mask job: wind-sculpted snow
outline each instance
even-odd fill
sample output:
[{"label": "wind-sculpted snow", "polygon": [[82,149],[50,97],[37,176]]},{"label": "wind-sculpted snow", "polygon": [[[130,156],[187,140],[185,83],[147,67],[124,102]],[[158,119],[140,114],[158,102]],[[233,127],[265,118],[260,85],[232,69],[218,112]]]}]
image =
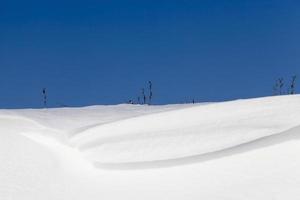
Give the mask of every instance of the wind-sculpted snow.
[{"label": "wind-sculpted snow", "polygon": [[300,95],[283,96],[234,101],[221,103],[156,106],[123,105],[109,106],[98,106],[79,108],[0,110],[0,199],[7,200],[59,199],[90,200],[105,199],[109,200],[122,199],[138,200],[169,199],[179,200],[184,199],[194,200],[203,199],[213,200],[226,199],[247,199],[251,200],[276,199],[296,199],[300,194],[300,156]]},{"label": "wind-sculpted snow", "polygon": [[[280,133],[300,125],[300,99],[298,95],[288,97],[276,97],[234,101],[221,103],[190,105],[156,106],[133,106],[129,105],[76,108],[55,109],[2,111],[2,117],[14,119],[16,123],[27,122],[27,126],[18,131],[31,138],[49,137],[54,138],[59,142],[77,149],[89,161],[97,166],[113,164],[137,164],[153,162],[164,162],[198,156],[230,148],[268,136]],[[39,139],[35,141],[43,141]]]},{"label": "wind-sculpted snow", "polygon": [[1,110],[0,113],[5,116],[12,116],[21,117],[32,120],[39,124],[49,128],[65,132],[66,135],[74,135],[90,127],[91,127],[133,117],[141,116],[147,114],[162,112],[172,110],[176,110],[185,108],[190,107],[196,106],[192,104],[179,104],[159,106],[147,106],[124,104],[110,106],[93,106],[78,108],[63,108],[41,109],[31,109],[9,110]]},{"label": "wind-sculpted snow", "polygon": [[169,111],[137,117],[97,126],[91,128],[77,134],[70,138],[70,144],[80,149],[91,162],[103,164],[132,163],[159,161],[165,161],[205,154],[237,146],[264,137],[280,133],[299,125],[300,113],[299,97],[293,98],[267,98],[251,100],[244,100],[229,102],[206,105],[178,110]]},{"label": "wind-sculpted snow", "polygon": [[298,126],[283,132],[268,136],[257,139],[246,143],[242,143],[229,148],[222,149],[220,150],[207,153],[184,157],[171,159],[150,161],[140,162],[114,163],[93,162],[95,167],[106,169],[130,170],[139,169],[148,169],[165,168],[177,166],[181,166],[200,163],[213,160],[235,155],[246,153],[249,151],[253,151],[266,148],[271,147],[275,145],[279,145],[283,143],[287,143],[293,141],[300,141],[300,126]]},{"label": "wind-sculpted snow", "polygon": [[[188,106],[158,106],[153,108],[146,106],[130,106],[123,105],[115,107],[88,107],[84,109],[63,109],[18,111],[2,114],[3,117],[12,118],[18,123],[26,120],[29,124],[20,131],[31,138],[45,136],[55,138],[59,141],[78,149],[89,161],[97,165],[106,164],[142,163],[180,159],[206,154],[240,145],[264,137],[280,133],[299,125],[300,113],[299,96],[293,97],[278,97],[247,100],[241,100],[221,103],[192,105]],[[64,122],[68,124],[74,123],[67,128],[63,126]],[[69,115],[62,115],[62,113],[69,113]]]}]

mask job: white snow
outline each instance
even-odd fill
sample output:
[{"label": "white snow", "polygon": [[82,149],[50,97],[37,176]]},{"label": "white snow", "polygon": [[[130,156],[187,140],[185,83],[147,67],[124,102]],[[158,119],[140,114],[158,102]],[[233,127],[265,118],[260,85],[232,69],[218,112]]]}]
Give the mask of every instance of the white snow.
[{"label": "white snow", "polygon": [[151,199],[257,199],[296,199],[300,194],[300,95],[291,95],[205,104],[184,104],[160,106],[123,105],[109,106],[97,106],[78,108],[44,109],[0,110],[0,199],[26,199],[72,199],[76,200],[91,199],[126,199],[130,200]]}]

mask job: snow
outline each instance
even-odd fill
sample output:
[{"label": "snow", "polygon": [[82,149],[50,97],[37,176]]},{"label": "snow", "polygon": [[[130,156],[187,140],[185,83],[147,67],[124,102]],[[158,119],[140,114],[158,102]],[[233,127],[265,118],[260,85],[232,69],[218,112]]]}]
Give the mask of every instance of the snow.
[{"label": "snow", "polygon": [[290,95],[205,104],[186,104],[155,106],[127,105],[105,106],[95,106],[79,108],[1,110],[0,111],[0,199],[26,199],[72,199],[76,200],[87,199],[137,199],[213,199],[294,199],[300,195],[300,155],[300,95]]}]

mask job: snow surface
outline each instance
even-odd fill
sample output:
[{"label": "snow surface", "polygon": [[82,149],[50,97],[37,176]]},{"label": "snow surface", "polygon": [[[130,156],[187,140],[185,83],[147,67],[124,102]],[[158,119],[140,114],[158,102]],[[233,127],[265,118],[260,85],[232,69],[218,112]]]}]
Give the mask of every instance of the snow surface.
[{"label": "snow surface", "polygon": [[26,199],[72,199],[76,200],[91,199],[128,199],[132,200],[149,199],[289,199],[296,199],[300,194],[300,95],[291,95],[205,104],[185,104],[158,106],[125,105],[107,106],[95,106],[80,108],[0,110],[0,199]]}]

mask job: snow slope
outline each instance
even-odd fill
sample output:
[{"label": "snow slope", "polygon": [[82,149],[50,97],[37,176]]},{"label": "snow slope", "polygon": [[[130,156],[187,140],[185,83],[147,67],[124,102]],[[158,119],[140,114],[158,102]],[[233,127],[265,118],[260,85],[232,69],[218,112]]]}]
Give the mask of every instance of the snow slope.
[{"label": "snow slope", "polygon": [[81,108],[6,110],[0,110],[0,199],[137,199],[294,199],[300,195],[300,159],[299,155],[300,149],[300,95],[270,97],[219,103],[154,106],[121,105],[113,106],[96,106]]}]

